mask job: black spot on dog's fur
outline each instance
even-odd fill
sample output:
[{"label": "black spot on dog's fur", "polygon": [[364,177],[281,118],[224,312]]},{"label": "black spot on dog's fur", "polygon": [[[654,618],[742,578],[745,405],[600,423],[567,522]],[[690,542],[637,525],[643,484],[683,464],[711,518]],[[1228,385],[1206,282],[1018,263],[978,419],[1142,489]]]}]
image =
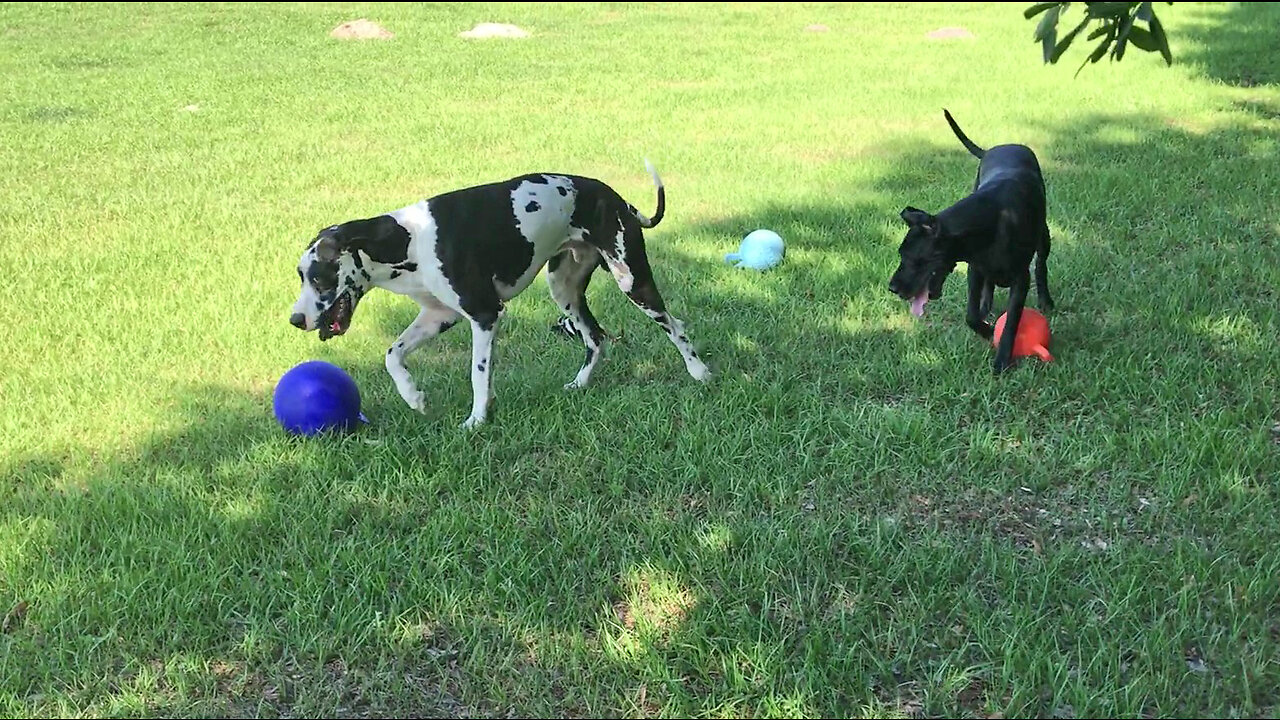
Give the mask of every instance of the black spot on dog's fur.
[{"label": "black spot on dog's fur", "polygon": [[395,279],[401,275],[401,272],[398,270],[393,270],[390,274],[390,279]]},{"label": "black spot on dog's fur", "polygon": [[540,205],[537,202],[531,201],[526,205],[525,210],[528,213],[532,213],[536,212],[540,209]]},{"label": "black spot on dog's fur", "polygon": [[564,186],[557,186],[557,189],[559,193],[562,197],[567,196],[568,192]]},{"label": "black spot on dog's fur", "polygon": [[[480,309],[480,303],[473,300],[469,302],[464,301],[464,309],[467,309],[467,304],[472,308],[468,311],[472,316],[474,322],[483,330],[487,332],[492,331],[500,315],[500,312],[491,312]],[[496,298],[496,290],[494,295]]]},{"label": "black spot on dog's fur", "polygon": [[362,269],[361,268],[361,273],[364,278],[366,281],[371,280],[371,276],[370,275],[366,270]]},{"label": "black spot on dog's fur", "polygon": [[[549,180],[543,175],[529,175],[517,179],[520,180],[538,184],[549,184]],[[504,183],[496,183],[499,184],[506,184]],[[518,182],[515,184],[518,186]]]},{"label": "black spot on dog's fur", "polygon": [[307,278],[316,289],[322,293],[329,293],[337,287],[339,276],[337,262],[317,260],[310,265],[307,272]]},{"label": "black spot on dog's fur", "polygon": [[393,269],[402,270],[406,272],[415,272],[419,266],[414,262],[402,262],[392,266]]},{"label": "black spot on dog's fur", "polygon": [[373,261],[383,264],[389,264],[401,262],[407,259],[407,252],[410,239],[409,231],[388,214],[369,219],[345,224],[356,227],[351,230],[355,239],[352,244],[354,248],[365,252]]}]

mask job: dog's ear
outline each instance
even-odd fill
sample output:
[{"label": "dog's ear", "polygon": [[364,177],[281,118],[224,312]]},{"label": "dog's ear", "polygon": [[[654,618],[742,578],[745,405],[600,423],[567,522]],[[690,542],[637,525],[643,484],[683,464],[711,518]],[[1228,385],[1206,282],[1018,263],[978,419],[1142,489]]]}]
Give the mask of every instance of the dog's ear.
[{"label": "dog's ear", "polygon": [[324,262],[335,262],[339,257],[346,244],[340,240],[336,233],[326,231],[322,233],[319,240],[316,244],[315,249],[317,259]]},{"label": "dog's ear", "polygon": [[908,226],[915,227],[921,227],[927,231],[934,232],[937,228],[937,220],[935,216],[911,206],[907,206],[902,211],[900,215],[903,220]]}]

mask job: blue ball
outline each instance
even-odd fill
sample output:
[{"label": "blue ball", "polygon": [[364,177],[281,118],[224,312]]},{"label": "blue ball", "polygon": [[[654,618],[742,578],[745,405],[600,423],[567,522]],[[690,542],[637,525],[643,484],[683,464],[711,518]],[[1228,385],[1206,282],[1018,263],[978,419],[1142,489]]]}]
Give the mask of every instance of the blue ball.
[{"label": "blue ball", "polygon": [[360,393],[355,382],[344,370],[328,362],[315,360],[301,363],[282,375],[275,388],[273,401],[275,417],[289,433],[311,436],[330,430],[349,431],[365,420],[360,411]]},{"label": "blue ball", "polygon": [[736,267],[743,267],[758,270],[766,270],[775,266],[782,260],[785,254],[785,245],[782,239],[776,232],[766,229],[757,229],[746,236],[741,242],[738,252],[725,255],[726,262],[734,263]]}]

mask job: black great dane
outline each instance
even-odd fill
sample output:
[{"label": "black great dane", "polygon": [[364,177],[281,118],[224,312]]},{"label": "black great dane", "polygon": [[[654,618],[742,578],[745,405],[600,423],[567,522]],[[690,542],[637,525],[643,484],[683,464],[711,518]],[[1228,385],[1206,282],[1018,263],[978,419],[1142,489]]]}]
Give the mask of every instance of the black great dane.
[{"label": "black great dane", "polygon": [[1013,343],[1030,285],[1030,266],[1034,255],[1038,304],[1046,313],[1054,308],[1047,282],[1047,257],[1050,251],[1050,237],[1046,219],[1046,192],[1040,167],[1034,151],[1022,144],[1004,144],[984,150],[970,140],[944,108],[944,116],[958,139],[980,162],[972,193],[934,216],[909,205],[900,214],[909,228],[899,248],[900,262],[889,283],[889,290],[910,303],[911,313],[921,318],[927,302],[938,297],[945,280],[960,260],[968,264],[967,324],[980,336],[990,341],[995,329],[986,321],[990,312],[994,285],[1009,289],[1008,315],[994,361],[994,372],[999,374],[1011,366]]}]

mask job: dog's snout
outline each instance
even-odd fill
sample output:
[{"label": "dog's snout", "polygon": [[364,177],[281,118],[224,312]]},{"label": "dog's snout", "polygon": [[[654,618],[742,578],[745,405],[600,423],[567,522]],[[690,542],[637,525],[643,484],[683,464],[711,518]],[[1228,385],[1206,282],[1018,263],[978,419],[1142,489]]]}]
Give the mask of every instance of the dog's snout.
[{"label": "dog's snout", "polygon": [[899,283],[896,277],[891,279],[888,285],[889,291],[894,294],[898,294],[900,287]]},{"label": "dog's snout", "polygon": [[306,321],[305,315],[302,313],[293,313],[289,320],[290,324],[300,329],[305,329]]}]

